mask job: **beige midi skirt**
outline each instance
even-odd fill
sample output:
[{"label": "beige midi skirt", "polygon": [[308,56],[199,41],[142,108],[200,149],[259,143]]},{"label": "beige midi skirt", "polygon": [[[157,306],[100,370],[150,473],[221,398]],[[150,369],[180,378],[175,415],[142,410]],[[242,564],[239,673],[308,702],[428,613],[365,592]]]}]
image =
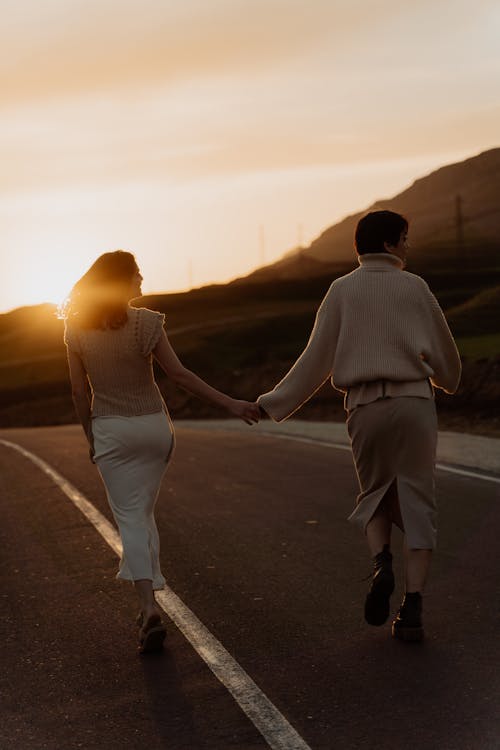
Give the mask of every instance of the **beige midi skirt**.
[{"label": "beige midi skirt", "polygon": [[435,461],[437,438],[437,420],[434,400],[409,396],[380,399],[368,404],[359,406],[348,414],[347,427],[351,442],[354,461],[361,491],[357,498],[356,508],[348,520],[359,525],[364,530],[387,493],[396,489],[400,513],[407,544],[410,549],[433,549],[436,545]]},{"label": "beige midi skirt", "polygon": [[123,549],[117,578],[133,581],[140,580],[151,580],[154,590],[162,589],[166,583],[160,568],[160,541],[154,514],[155,505],[163,476],[174,447],[174,432],[168,413],[162,412],[129,417],[120,416],[98,417],[92,419],[92,430],[95,450],[94,459],[104,484],[109,504],[118,527]]}]

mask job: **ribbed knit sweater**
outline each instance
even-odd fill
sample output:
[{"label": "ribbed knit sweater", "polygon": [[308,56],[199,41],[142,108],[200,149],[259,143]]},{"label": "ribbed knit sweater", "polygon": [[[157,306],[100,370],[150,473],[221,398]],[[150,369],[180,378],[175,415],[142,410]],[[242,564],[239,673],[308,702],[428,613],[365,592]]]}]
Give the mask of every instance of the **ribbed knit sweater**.
[{"label": "ribbed knit sweater", "polygon": [[128,320],[123,327],[116,329],[84,329],[76,325],[66,324],[64,338],[67,347],[78,353],[85,367],[92,392],[91,412],[93,417],[106,416],[134,416],[158,412],[164,408],[164,403],[155,381],[152,366],[152,351],[160,339],[164,322],[164,315],[145,308],[129,308],[127,312]]},{"label": "ribbed knit sweater", "polygon": [[311,397],[329,377],[335,388],[345,393],[345,408],[349,410],[383,397],[409,396],[434,397],[429,382],[451,394],[458,388],[461,370],[460,358],[452,336],[438,302],[423,279],[416,275],[402,270],[403,264],[399,258],[389,253],[360,255],[358,268],[333,282],[318,310],[313,330],[306,348],[289,372],[273,390],[259,397],[258,402],[275,421],[286,419]]}]

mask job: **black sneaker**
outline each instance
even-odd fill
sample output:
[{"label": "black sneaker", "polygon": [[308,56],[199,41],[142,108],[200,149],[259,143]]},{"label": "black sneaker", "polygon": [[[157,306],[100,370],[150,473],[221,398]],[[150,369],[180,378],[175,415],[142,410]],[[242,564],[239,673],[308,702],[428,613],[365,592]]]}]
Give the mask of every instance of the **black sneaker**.
[{"label": "black sneaker", "polygon": [[418,592],[406,593],[404,599],[396,617],[392,624],[392,636],[401,640],[417,642],[422,640],[424,636],[424,631],[422,623],[422,595]]},{"label": "black sneaker", "polygon": [[374,570],[372,582],[365,601],[365,619],[370,625],[379,626],[385,623],[389,617],[390,607],[390,597],[393,593],[395,584],[392,566],[392,555],[388,545],[386,544],[381,552],[374,557]]}]

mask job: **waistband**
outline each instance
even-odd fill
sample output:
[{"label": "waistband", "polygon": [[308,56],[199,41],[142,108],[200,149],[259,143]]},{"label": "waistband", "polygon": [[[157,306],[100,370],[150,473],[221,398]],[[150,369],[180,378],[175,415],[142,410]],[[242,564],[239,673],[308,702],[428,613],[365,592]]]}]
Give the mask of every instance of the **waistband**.
[{"label": "waistband", "polygon": [[379,399],[400,397],[405,396],[410,396],[430,399],[434,398],[434,392],[431,384],[428,379],[414,381],[402,381],[382,380],[370,381],[366,383],[357,384],[348,388],[344,400],[344,408],[349,411],[361,405],[367,404]]}]

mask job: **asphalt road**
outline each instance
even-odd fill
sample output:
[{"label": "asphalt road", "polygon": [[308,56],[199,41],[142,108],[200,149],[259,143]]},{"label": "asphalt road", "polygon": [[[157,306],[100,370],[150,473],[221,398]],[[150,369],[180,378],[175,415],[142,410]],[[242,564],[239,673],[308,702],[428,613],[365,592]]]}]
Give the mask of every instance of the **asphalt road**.
[{"label": "asphalt road", "polygon": [[[350,453],[323,446],[286,441],[276,437],[187,429],[177,426],[177,449],[162,488],[156,511],[162,543],[162,565],[168,584],[239,663],[313,750],[493,750],[499,748],[498,541],[500,534],[499,484],[439,472],[437,483],[440,517],[439,545],[424,602],[427,639],[421,644],[403,644],[390,638],[390,624],[374,629],[363,623],[362,608],[371,563],[362,537],[345,519],[351,510],[357,487]],[[141,658],[136,655],[135,599],[132,587],[114,580],[118,559],[86,518],[39,468],[10,448],[0,445],[0,594],[1,598],[0,749],[45,750],[83,748],[91,750],[255,750],[268,747],[259,732],[173,624],[168,629],[167,647],[161,656]],[[0,438],[20,444],[46,461],[81,491],[107,518],[111,518],[97,470],[89,461],[80,427],[1,430]],[[401,535],[395,535],[394,556],[401,560]],[[402,578],[400,573],[392,610],[399,605]]]}]

